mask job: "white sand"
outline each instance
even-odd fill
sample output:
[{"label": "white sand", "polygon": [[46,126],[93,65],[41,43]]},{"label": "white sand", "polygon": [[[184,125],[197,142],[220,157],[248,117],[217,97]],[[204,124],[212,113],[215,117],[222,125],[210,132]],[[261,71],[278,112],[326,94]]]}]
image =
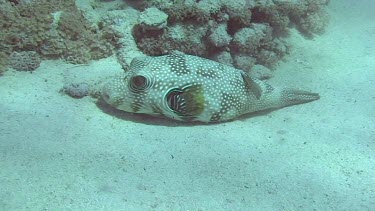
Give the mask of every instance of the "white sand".
[{"label": "white sand", "polygon": [[[140,115],[134,115],[118,112],[96,104],[92,98],[73,99],[58,92],[62,86],[64,73],[72,65],[57,61],[45,61],[34,73],[8,71],[0,79],[0,210],[325,210],[375,210],[375,14],[375,0],[344,0],[331,2],[332,22],[326,33],[312,40],[307,40],[294,32],[291,37],[294,47],[292,53],[281,66],[270,83],[303,88],[321,93],[321,99],[311,103],[285,108],[268,113],[247,116],[236,121],[209,125],[183,124]],[[76,69],[77,74],[89,74],[90,70],[121,71],[111,57]]]}]

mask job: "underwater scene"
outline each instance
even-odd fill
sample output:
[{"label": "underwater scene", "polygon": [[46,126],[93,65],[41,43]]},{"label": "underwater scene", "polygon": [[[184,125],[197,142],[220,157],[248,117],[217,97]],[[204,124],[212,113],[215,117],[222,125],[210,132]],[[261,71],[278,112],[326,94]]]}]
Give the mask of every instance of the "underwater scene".
[{"label": "underwater scene", "polygon": [[0,0],[0,211],[39,210],[145,210],[177,211],[181,210],[204,211],[218,210],[269,211],[300,210],[375,211],[375,0],[148,0]]}]

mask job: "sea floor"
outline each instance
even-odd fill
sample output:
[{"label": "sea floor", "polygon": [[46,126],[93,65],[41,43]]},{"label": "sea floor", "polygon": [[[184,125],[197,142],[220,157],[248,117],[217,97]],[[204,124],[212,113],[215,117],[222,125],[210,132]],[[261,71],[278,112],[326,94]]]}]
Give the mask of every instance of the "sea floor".
[{"label": "sea floor", "polygon": [[[292,30],[290,39],[294,46],[290,55],[279,66],[275,76],[269,83],[300,88],[320,93],[322,99],[310,103],[243,117],[235,121],[218,124],[184,124],[142,115],[134,115],[114,111],[90,98],[74,99],[58,92],[63,87],[65,72],[73,66],[60,61],[44,61],[39,69],[31,73],[27,72],[7,71],[0,79],[0,210],[352,210],[375,210],[375,14],[372,10],[375,6],[375,0],[355,0],[331,1],[329,8],[332,18],[331,23],[325,34],[309,40]],[[108,58],[75,68],[84,77],[92,71],[108,70],[121,71],[114,58]]]}]

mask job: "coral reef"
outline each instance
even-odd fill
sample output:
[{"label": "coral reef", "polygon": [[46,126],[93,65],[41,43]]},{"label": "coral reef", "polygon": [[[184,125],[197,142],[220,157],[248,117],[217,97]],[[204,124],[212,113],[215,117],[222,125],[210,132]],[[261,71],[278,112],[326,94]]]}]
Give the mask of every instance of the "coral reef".
[{"label": "coral reef", "polygon": [[233,62],[234,64],[233,59],[230,53],[225,51],[223,51],[217,54],[212,57],[213,59],[214,60],[224,64],[226,64],[230,66],[234,66],[233,64]]},{"label": "coral reef", "polygon": [[241,53],[246,53],[252,55],[252,54],[256,54],[260,47],[266,44],[271,41],[272,41],[272,28],[267,24],[257,24],[255,23],[250,26],[251,27],[243,28],[236,33],[233,37],[232,48],[230,48],[234,51],[237,51]]},{"label": "coral reef", "polygon": [[4,71],[8,63],[8,57],[14,52],[34,51],[42,58],[62,58],[71,63],[77,64],[107,57],[115,53],[124,70],[128,67],[133,57],[144,55],[163,55],[175,50],[224,62],[229,65],[249,71],[257,64],[273,69],[288,52],[289,45],[284,39],[288,34],[290,28],[294,27],[307,37],[311,37],[323,33],[329,19],[324,7],[328,4],[329,0],[205,0],[196,1],[190,0],[127,0],[105,1],[97,0],[93,1],[75,0],[58,1],[42,0],[35,1],[29,0],[0,0],[0,24],[1,28],[0,39],[0,47],[3,51],[0,55],[0,71]]},{"label": "coral reef", "polygon": [[257,78],[261,80],[269,79],[269,78],[273,77],[273,74],[271,70],[262,65],[254,65],[251,70],[250,75],[251,76],[255,78]]},{"label": "coral reef", "polygon": [[6,69],[8,64],[8,55],[4,52],[0,52],[0,77],[4,71],[5,72]]},{"label": "coral reef", "polygon": [[[294,27],[307,37],[312,37],[323,32],[328,22],[329,18],[324,6],[328,4],[328,0],[276,0],[272,1],[266,0],[234,0],[230,1],[222,0],[202,0],[198,1],[182,0],[171,0],[167,1],[155,0],[137,2],[143,7],[134,7],[142,11],[146,8],[155,7],[164,12],[168,15],[168,27],[161,29],[148,29],[136,24],[133,31],[133,35],[140,50],[144,53],[150,55],[160,55],[168,53],[173,50],[177,50],[187,53],[201,56],[212,59],[219,59],[220,52],[226,52],[233,56],[231,60],[225,59],[225,61],[231,61],[235,67],[249,69],[256,64],[260,64],[272,69],[288,52],[289,45],[283,40],[288,34],[290,28]],[[247,57],[252,57],[249,61],[240,61]]]},{"label": "coral reef", "polygon": [[147,8],[144,12],[141,13],[139,20],[140,24],[147,30],[157,30],[164,29],[167,25],[167,23],[168,15],[156,8],[152,7],[151,8]]},{"label": "coral reef", "polygon": [[234,66],[238,68],[239,69],[249,72],[256,63],[257,62],[256,58],[250,55],[240,53],[233,55]]},{"label": "coral reef", "polygon": [[207,46],[203,44],[203,39],[207,32],[207,28],[203,25],[199,25],[191,23],[181,23],[167,28],[168,29],[157,31],[145,31],[144,28],[139,26],[140,25],[135,26],[133,33],[138,46],[143,52],[149,55],[158,55],[167,54],[174,50],[178,50],[189,54],[198,55],[202,55],[206,54],[207,50]]},{"label": "coral reef", "polygon": [[44,58],[63,58],[72,63],[86,63],[91,60],[107,57],[113,53],[114,47],[111,42],[112,32],[110,28],[98,28],[89,23],[84,17],[82,13],[77,7],[74,0],[60,1],[38,0],[40,1],[12,1],[0,0],[0,24],[2,27],[2,32],[0,35],[0,46],[3,52],[8,56],[15,51],[34,51]]},{"label": "coral reef", "polygon": [[317,10],[316,12],[309,15],[306,15],[299,20],[298,21],[298,27],[301,32],[310,37],[311,37],[315,34],[322,34],[324,31],[328,23],[329,17],[327,13],[324,10],[320,9],[322,10]]},{"label": "coral reef", "polygon": [[135,39],[132,34],[133,34],[133,29],[139,22],[140,12],[130,7],[123,10],[116,10],[110,11],[100,19],[99,26],[103,28],[109,28],[113,31],[113,36],[114,45],[117,46],[116,57],[125,71],[129,66],[133,58],[139,56],[143,56],[145,55],[138,47]]},{"label": "coral reef", "polygon": [[232,40],[232,37],[228,34],[227,29],[227,24],[223,23],[220,24],[212,30],[212,33],[208,36],[208,40],[210,43],[212,45],[216,47],[224,47],[229,45]]},{"label": "coral reef", "polygon": [[39,67],[41,62],[40,56],[34,51],[29,51],[17,52],[15,51],[14,53],[13,51],[9,57],[9,65],[14,69],[21,71],[32,71]]}]

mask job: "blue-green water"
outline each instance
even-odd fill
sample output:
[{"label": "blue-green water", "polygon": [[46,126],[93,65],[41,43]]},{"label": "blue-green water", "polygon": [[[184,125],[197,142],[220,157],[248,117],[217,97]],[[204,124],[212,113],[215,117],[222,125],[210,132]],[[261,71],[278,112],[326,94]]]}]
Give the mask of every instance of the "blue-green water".
[{"label": "blue-green water", "polygon": [[[9,61],[0,78],[0,210],[375,210],[374,103],[375,29],[374,1],[330,1],[328,6],[322,6],[331,18],[323,33],[315,33],[318,28],[311,28],[312,36],[302,29],[310,18],[293,20],[287,27],[288,37],[275,32],[283,21],[260,19],[261,10],[251,9],[253,17],[249,24],[271,23],[272,34],[263,33],[260,37],[272,40],[258,40],[259,47],[241,49],[239,31],[245,27],[248,33],[256,31],[256,26],[237,21],[229,9],[203,20],[193,16],[192,24],[169,19],[166,27],[163,35],[144,29],[132,30],[141,18],[137,17],[145,9],[143,5],[131,5],[139,11],[125,5],[123,1],[95,1],[91,5],[86,1],[76,1],[77,7],[56,1],[55,7],[63,6],[70,10],[45,8],[46,13],[30,14],[25,12],[35,1],[11,1],[0,0],[2,28],[0,35],[2,52]],[[231,121],[213,124],[185,123],[151,116],[120,111],[105,103],[100,96],[103,83],[128,67],[132,58],[144,54],[168,54],[169,47],[239,67],[256,77],[269,73],[273,76],[265,81],[276,87],[294,87],[319,93],[321,97],[318,101],[239,117]],[[16,21],[13,25],[3,25],[15,15],[2,12],[14,8],[24,11],[22,18],[29,16],[37,20],[28,24],[42,23],[41,16],[54,21],[46,25],[43,33],[35,37],[39,29],[32,29]],[[41,61],[33,60],[36,69],[21,71],[14,68],[15,52],[35,52]],[[65,14],[76,14],[73,8],[83,12],[84,20],[92,21],[67,24],[62,29],[59,21],[72,20]],[[207,28],[222,30],[219,25],[226,23],[229,42],[215,38]],[[286,53],[279,47],[273,47],[278,39],[288,47]],[[93,34],[90,23],[95,25],[98,20],[105,20]],[[205,5],[208,1],[198,1],[200,8],[215,7],[214,3]],[[115,32],[104,33],[106,24],[114,27]],[[33,57],[24,57],[21,64],[28,64]],[[157,34],[162,42],[150,43]],[[266,68],[257,73],[254,64]],[[243,8],[250,7],[253,1],[247,1]],[[201,40],[192,39],[207,32]],[[264,57],[278,52],[277,57]],[[112,18],[103,18],[110,13]],[[231,21],[225,22],[227,15]],[[78,16],[73,20],[82,20]],[[75,33],[80,28],[84,31]]]}]

